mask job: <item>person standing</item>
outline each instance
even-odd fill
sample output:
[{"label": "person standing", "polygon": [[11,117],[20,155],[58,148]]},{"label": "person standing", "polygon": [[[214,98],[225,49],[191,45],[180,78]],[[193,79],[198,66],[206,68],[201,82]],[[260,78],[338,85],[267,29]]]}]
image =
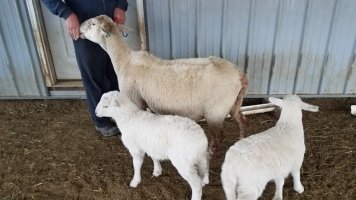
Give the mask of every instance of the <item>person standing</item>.
[{"label": "person standing", "polygon": [[82,79],[87,98],[88,109],[95,124],[96,129],[101,132],[103,136],[114,136],[120,134],[120,132],[115,123],[109,118],[100,118],[95,115],[95,109],[103,93],[114,90],[118,90],[118,81],[108,54],[97,44],[85,39],[80,39],[80,24],[90,18],[100,15],[106,15],[110,17],[118,24],[124,24],[126,19],[125,12],[128,6],[127,0],[46,0],[42,0],[42,3],[54,14],[64,19],[66,27],[70,36],[73,40],[76,58],[78,64]]}]

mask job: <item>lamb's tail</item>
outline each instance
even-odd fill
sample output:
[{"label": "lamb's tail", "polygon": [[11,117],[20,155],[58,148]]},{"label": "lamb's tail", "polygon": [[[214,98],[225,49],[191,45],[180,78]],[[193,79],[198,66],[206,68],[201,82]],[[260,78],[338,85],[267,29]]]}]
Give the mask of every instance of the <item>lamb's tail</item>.
[{"label": "lamb's tail", "polygon": [[244,131],[246,122],[246,118],[243,114],[240,109],[242,105],[244,96],[247,92],[248,86],[248,80],[246,76],[244,74],[240,76],[241,88],[238,95],[234,105],[230,113],[231,117],[236,121],[240,131],[240,138],[243,138],[244,136]]}]

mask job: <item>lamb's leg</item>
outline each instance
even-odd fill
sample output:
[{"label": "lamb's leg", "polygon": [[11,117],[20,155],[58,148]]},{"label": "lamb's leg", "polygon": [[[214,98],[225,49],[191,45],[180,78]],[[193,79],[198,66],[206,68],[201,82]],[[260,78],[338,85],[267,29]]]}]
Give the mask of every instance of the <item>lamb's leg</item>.
[{"label": "lamb's leg", "polygon": [[132,181],[130,183],[130,187],[136,188],[137,186],[141,181],[141,167],[143,162],[144,156],[145,154],[142,152],[131,152],[130,150],[131,156],[132,154],[133,159],[134,175]]},{"label": "lamb's leg", "polygon": [[181,161],[183,160],[171,160],[173,165],[175,166],[179,173],[189,184],[192,190],[192,196],[191,200],[200,200],[202,195],[202,184],[203,180],[202,179],[198,174],[197,170],[195,169],[194,165],[190,165],[189,163],[183,162]]},{"label": "lamb's leg", "polygon": [[238,196],[237,200],[257,200],[260,195],[261,195],[262,191],[260,190],[261,186],[262,185],[254,186],[249,186],[239,185],[237,191],[237,196]]},{"label": "lamb's leg", "polygon": [[304,188],[300,180],[300,168],[296,169],[291,172],[293,178],[294,190],[299,193],[303,193],[304,192]]},{"label": "lamb's leg", "polygon": [[273,198],[273,200],[282,200],[283,198],[283,191],[284,179],[283,177],[281,178],[275,179],[274,182],[275,180],[276,189],[275,194]]},{"label": "lamb's leg", "polygon": [[203,182],[202,186],[203,186],[209,183],[209,168],[208,159],[208,155],[204,155],[201,159],[198,164],[198,171],[199,175],[203,178]]},{"label": "lamb's leg", "polygon": [[[221,176],[223,189],[224,190],[226,197],[227,200],[236,200],[236,194],[237,180],[235,179],[231,179],[231,177],[226,177],[226,174],[222,174],[222,178]],[[228,174],[227,176],[229,176]]]},{"label": "lamb's leg", "polygon": [[154,166],[153,175],[153,176],[157,177],[161,175],[162,173],[162,168],[159,161],[156,159],[152,158]]}]

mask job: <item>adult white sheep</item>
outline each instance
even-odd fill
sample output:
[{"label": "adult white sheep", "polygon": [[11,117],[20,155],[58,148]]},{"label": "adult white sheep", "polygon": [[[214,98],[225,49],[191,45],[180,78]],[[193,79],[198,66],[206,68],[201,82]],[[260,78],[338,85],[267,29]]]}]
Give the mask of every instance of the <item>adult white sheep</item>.
[{"label": "adult white sheep", "polygon": [[159,115],[149,112],[141,110],[124,95],[115,90],[104,94],[96,108],[96,114],[100,117],[112,117],[120,128],[122,135],[122,142],[129,151],[133,158],[134,176],[130,184],[131,187],[136,187],[141,181],[141,175],[140,171],[143,161],[145,153],[152,158],[154,165],[153,176],[160,176],[162,169],[159,161],[169,159],[176,168],[182,177],[190,184],[192,191],[192,199],[195,200],[201,199],[202,193],[202,187],[209,182],[208,173],[208,142],[203,130],[197,123],[190,119],[185,117],[168,115]]},{"label": "adult white sheep", "polygon": [[300,169],[302,165],[305,150],[304,137],[304,133],[302,121],[302,110],[317,112],[319,107],[302,102],[298,96],[294,95],[287,95],[284,100],[271,97],[269,99],[272,103],[282,108],[281,114],[280,118],[275,126],[263,132],[243,139],[234,144],[227,152],[225,158],[222,168],[221,177],[224,190],[228,200],[236,200],[236,192],[238,196],[238,199],[251,200],[257,199],[262,193],[267,183],[272,180],[276,183],[276,190],[273,200],[282,200],[282,192],[285,178],[291,173],[294,181],[294,190],[301,193],[305,190],[300,181]]},{"label": "adult white sheep", "polygon": [[243,138],[244,124],[245,119],[240,109],[247,88],[248,82],[245,76],[239,71],[238,67],[226,60],[217,57],[184,59],[172,60],[163,60],[150,54],[145,51],[132,51],[124,41],[119,27],[113,22],[111,18],[102,15],[88,20],[81,24],[80,30],[81,34],[81,38],[85,38],[99,44],[109,55],[113,63],[116,74],[118,78],[120,91],[124,94],[141,109],[146,109],[147,107],[155,113],[164,114],[173,114],[188,117],[196,121],[205,118],[212,133],[211,150],[215,148],[222,136],[223,121],[229,113],[237,123],[240,130],[240,137]]}]

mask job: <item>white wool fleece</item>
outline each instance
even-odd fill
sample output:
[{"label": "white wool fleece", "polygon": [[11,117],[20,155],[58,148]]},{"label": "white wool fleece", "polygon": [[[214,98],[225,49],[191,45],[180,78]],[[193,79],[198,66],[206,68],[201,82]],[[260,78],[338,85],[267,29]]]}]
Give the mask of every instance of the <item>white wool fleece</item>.
[{"label": "white wool fleece", "polygon": [[302,109],[314,112],[318,111],[318,107],[307,104],[301,101],[299,97],[295,95],[288,95],[283,100],[270,97],[270,101],[276,105],[281,107],[282,109],[280,118],[275,126],[267,130],[243,139],[234,144],[227,152],[223,163],[221,177],[224,190],[228,200],[236,200],[236,196],[240,199],[257,199],[262,193],[268,181],[274,181],[276,185],[276,191],[274,199],[282,199],[282,191],[285,178],[291,173],[293,177],[295,191],[302,193],[304,189],[300,181],[300,170],[303,161],[305,150],[304,137],[304,133],[302,121]]},{"label": "white wool fleece", "polygon": [[191,118],[196,121],[205,118],[211,131],[212,138],[211,147],[212,151],[218,144],[221,139],[224,120],[229,113],[237,123],[240,130],[240,137],[243,136],[245,118],[240,111],[243,98],[247,90],[248,82],[245,75],[241,73],[238,67],[229,61],[218,57],[165,60],[152,55],[146,51],[132,51],[123,39],[118,26],[108,16],[100,16],[89,19],[81,24],[81,37],[87,39],[100,45],[109,55],[119,82],[120,91],[124,94],[136,105],[144,111],[147,107],[154,112],[160,114],[178,115]]},{"label": "white wool fleece", "polygon": [[136,187],[141,181],[141,176],[140,171],[145,153],[152,158],[154,165],[153,176],[159,176],[162,171],[159,161],[169,159],[176,168],[180,174],[190,185],[192,189],[192,199],[197,200],[201,198],[203,185],[209,183],[208,174],[208,154],[207,152],[208,142],[203,130],[196,122],[188,118],[178,116],[160,115],[155,114],[141,110],[124,95],[116,91],[112,91],[104,94],[101,99],[96,109],[97,116],[102,117],[112,117],[120,128],[122,135],[122,142],[129,151],[133,158],[134,172],[134,176],[130,184],[131,187]]}]

